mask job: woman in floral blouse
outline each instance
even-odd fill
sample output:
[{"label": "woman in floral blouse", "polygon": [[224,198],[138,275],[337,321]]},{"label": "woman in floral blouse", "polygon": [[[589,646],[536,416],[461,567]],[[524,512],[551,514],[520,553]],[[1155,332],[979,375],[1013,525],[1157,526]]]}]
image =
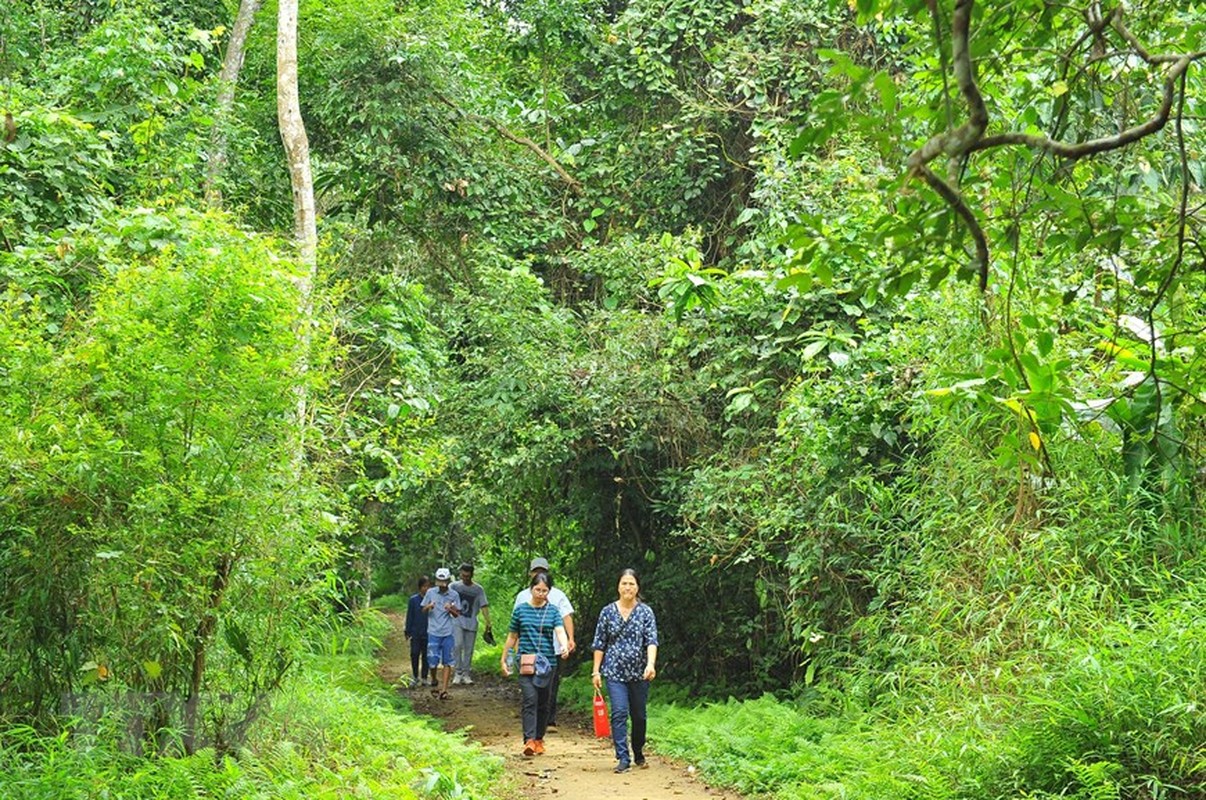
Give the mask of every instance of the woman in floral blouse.
[{"label": "woman in floral blouse", "polygon": [[[611,723],[612,737],[618,762],[614,772],[625,773],[634,762],[637,767],[646,767],[644,752],[647,722],[646,708],[650,681],[655,678],[658,638],[655,614],[651,608],[640,600],[639,580],[634,570],[624,569],[618,581],[618,600],[603,608],[596,626],[592,647],[594,652],[593,685],[598,690],[605,680],[611,705]],[[630,761],[627,736],[627,720],[632,715],[632,757]]]}]

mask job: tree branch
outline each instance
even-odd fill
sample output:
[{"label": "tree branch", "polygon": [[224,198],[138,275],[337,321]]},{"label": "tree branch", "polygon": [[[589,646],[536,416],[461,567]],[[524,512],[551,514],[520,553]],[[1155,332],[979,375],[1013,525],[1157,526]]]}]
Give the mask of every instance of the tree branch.
[{"label": "tree branch", "polygon": [[1206,56],[1206,51],[1180,56],[1165,76],[1162,103],[1155,116],[1143,123],[1132,127],[1113,136],[1103,137],[1075,144],[1054,140],[1044,135],[1033,135],[1014,132],[982,138],[971,146],[969,153],[1000,146],[1018,144],[1045,151],[1059,157],[1073,160],[1120,148],[1160,131],[1169,120],[1176,95],[1176,83],[1192,63]]},{"label": "tree branch", "polygon": [[442,95],[437,95],[441,101],[466,119],[486,126],[494,130],[505,138],[530,150],[547,163],[570,188],[576,194],[580,194],[584,191],[582,184],[576,179],[550,154],[529,138],[513,132],[499,122],[491,118],[467,112],[450,100]]},{"label": "tree branch", "polygon": [[1086,13],[1087,33],[1078,40],[1079,44],[1112,28],[1143,61],[1153,67],[1169,65],[1165,73],[1160,107],[1149,120],[1113,135],[1076,143],[1063,142],[1047,135],[1016,132],[984,136],[989,120],[987,108],[976,81],[970,50],[970,22],[976,0],[955,0],[951,21],[952,67],[958,88],[968,107],[969,117],[961,126],[933,135],[906,160],[909,176],[920,178],[945,200],[966,223],[976,245],[981,292],[987,287],[989,250],[983,230],[957,189],[934,173],[929,164],[943,154],[953,159],[964,159],[973,153],[1008,145],[1021,145],[1067,159],[1074,160],[1121,148],[1160,131],[1169,121],[1177,95],[1177,86],[1193,63],[1206,57],[1206,50],[1183,54],[1151,54],[1125,25],[1121,4],[1105,15],[1095,2]]},{"label": "tree branch", "polygon": [[988,123],[987,109],[976,82],[970,52],[970,22],[975,0],[956,0],[952,20],[952,62],[957,85],[969,109],[969,120],[958,128],[933,136],[907,159],[910,175],[919,177],[953,207],[967,225],[976,245],[980,290],[985,291],[987,286],[989,255],[986,237],[974,215],[957,190],[934,173],[928,164],[942,154],[957,157],[966,156],[983,135]]},{"label": "tree branch", "polygon": [[981,293],[987,289],[987,269],[989,254],[986,235],[971,209],[964,200],[961,194],[925,165],[915,170],[915,174],[949,204],[962,219],[974,241],[979,269],[979,286]]}]

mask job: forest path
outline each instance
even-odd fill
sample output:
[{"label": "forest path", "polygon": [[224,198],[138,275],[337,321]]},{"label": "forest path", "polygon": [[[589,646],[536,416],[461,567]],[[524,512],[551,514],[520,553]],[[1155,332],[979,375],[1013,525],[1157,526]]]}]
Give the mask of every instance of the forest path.
[{"label": "forest path", "polygon": [[[614,774],[615,762],[610,740],[594,738],[589,719],[563,714],[560,727],[549,732],[545,741],[547,754],[528,759],[521,754],[522,739],[519,712],[519,691],[514,679],[504,680],[498,672],[474,673],[474,685],[450,687],[450,698],[442,702],[431,695],[429,687],[397,690],[408,694],[416,711],[437,718],[446,731],[463,731],[488,751],[503,757],[508,777],[506,790],[514,800],[545,800],[551,798],[570,800],[740,800],[739,795],[707,787],[682,765],[648,752],[648,768]],[[405,686],[410,676],[409,644],[402,635],[404,616],[388,613],[394,628],[384,643],[379,669],[381,678]]]}]

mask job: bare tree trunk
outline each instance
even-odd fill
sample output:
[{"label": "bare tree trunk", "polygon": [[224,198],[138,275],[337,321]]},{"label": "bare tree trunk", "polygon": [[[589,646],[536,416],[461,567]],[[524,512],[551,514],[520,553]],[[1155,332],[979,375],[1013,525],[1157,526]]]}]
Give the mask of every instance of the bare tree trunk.
[{"label": "bare tree trunk", "polygon": [[185,755],[192,755],[196,752],[198,740],[198,721],[201,691],[206,666],[207,650],[218,623],[218,614],[223,602],[234,564],[233,558],[227,554],[218,560],[211,583],[211,592],[208,605],[197,625],[194,635],[189,691],[185,706],[182,739]]},{"label": "bare tree trunk", "polygon": [[240,6],[227,48],[220,77],[220,87],[211,142],[204,192],[207,203],[211,208],[220,208],[221,196],[217,182],[227,163],[227,144],[226,127],[233,107],[236,88],[244,61],[246,40],[255,18],[262,4],[262,0],[241,0]]},{"label": "bare tree trunk", "polygon": [[[303,353],[308,351],[311,310],[311,296],[317,269],[316,209],[308,139],[300,110],[297,46],[298,0],[280,0],[278,18],[277,43],[277,101],[278,123],[290,173],[295,215],[295,236],[305,273],[299,281],[301,300],[301,332]],[[297,418],[299,429],[299,444],[294,454],[299,468],[303,452],[301,435],[306,419],[306,393],[299,379]]]}]

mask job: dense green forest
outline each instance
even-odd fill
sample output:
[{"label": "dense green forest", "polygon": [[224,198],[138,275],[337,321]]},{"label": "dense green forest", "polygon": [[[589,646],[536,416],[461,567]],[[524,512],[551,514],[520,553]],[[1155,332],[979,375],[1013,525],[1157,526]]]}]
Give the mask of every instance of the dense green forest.
[{"label": "dense green forest", "polygon": [[[1097,0],[301,0],[294,42],[284,21],[297,0],[7,0],[0,12],[0,794],[18,797],[328,797],[353,772],[366,795],[397,780],[420,797],[488,796],[496,766],[381,703],[367,708],[345,693],[368,682],[374,598],[410,592],[415,575],[467,559],[503,595],[522,583],[528,558],[544,555],[577,607],[582,644],[623,567],[636,566],[661,624],[663,689],[652,741],[746,792],[784,798],[1189,798],[1206,796],[1206,302],[1206,3]],[[420,766],[456,764],[458,783]],[[406,765],[381,760],[388,749],[416,753]]]}]

